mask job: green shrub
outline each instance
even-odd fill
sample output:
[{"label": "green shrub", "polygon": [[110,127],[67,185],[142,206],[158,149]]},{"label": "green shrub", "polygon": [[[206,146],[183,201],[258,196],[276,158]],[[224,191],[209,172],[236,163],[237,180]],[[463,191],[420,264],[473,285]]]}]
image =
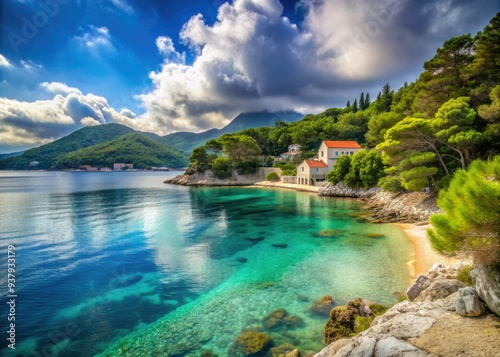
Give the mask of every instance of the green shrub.
[{"label": "green shrub", "polygon": [[387,306],[380,304],[374,303],[369,306],[370,309],[374,315],[375,316],[379,316],[383,314],[388,310],[388,306]]},{"label": "green shrub", "polygon": [[279,175],[277,173],[273,172],[272,172],[268,174],[265,179],[267,181],[279,181],[280,179]]},{"label": "green shrub", "polygon": [[427,232],[434,248],[442,253],[453,255],[458,252],[472,255],[475,261],[486,265],[500,263],[500,156],[496,156],[492,160],[486,161],[477,160],[472,162],[468,170],[458,170],[455,174],[448,189],[440,192],[437,202],[443,213],[431,215],[430,220],[434,229],[428,229]]},{"label": "green shrub", "polygon": [[226,179],[231,177],[232,175],[232,171],[231,162],[229,158],[219,157],[212,162],[212,169],[214,176],[222,180],[222,179]]},{"label": "green shrub", "polygon": [[257,170],[260,167],[261,163],[260,159],[256,158],[249,158],[248,160],[236,162],[235,167],[239,175],[247,175],[254,174]]},{"label": "green shrub", "polygon": [[295,167],[294,169],[288,170],[282,170],[282,176],[295,176],[297,175],[297,171]]},{"label": "green shrub", "polygon": [[355,322],[354,331],[350,336],[354,336],[364,331],[370,327],[374,317],[362,317],[358,315]]},{"label": "green shrub", "polygon": [[385,177],[384,177],[379,180],[377,185],[383,189],[390,192],[398,193],[404,191],[401,180],[399,177],[395,176],[387,176]]},{"label": "green shrub", "polygon": [[472,278],[470,274],[474,267],[471,265],[469,266],[465,266],[461,268],[458,272],[457,276],[457,280],[461,281],[463,283],[468,286],[472,286],[473,284]]}]

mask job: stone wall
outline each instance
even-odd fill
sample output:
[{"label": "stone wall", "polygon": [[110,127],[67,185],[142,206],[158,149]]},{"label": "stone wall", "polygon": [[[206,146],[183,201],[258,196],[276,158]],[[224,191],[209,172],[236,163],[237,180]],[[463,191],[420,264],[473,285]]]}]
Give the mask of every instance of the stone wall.
[{"label": "stone wall", "polygon": [[255,174],[249,175],[240,175],[235,171],[233,171],[231,178],[222,180],[219,179],[214,176],[211,170],[207,170],[202,173],[196,173],[189,175],[185,174],[177,176],[172,179],[166,180],[164,183],[188,186],[240,186],[251,185],[264,180],[267,175],[272,172],[276,172],[279,176],[281,173],[281,168],[259,168]]}]

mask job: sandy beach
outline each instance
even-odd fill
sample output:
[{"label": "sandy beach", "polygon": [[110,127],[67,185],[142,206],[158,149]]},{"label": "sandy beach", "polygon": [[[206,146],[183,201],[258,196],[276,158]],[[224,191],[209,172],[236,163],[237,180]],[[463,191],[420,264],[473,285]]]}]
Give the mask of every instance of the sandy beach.
[{"label": "sandy beach", "polygon": [[262,181],[254,184],[254,186],[264,187],[277,188],[291,189],[293,190],[305,192],[311,192],[318,193],[320,187],[318,186],[300,186],[300,187],[296,184],[288,184],[280,182]]},{"label": "sandy beach", "polygon": [[413,275],[416,276],[420,274],[427,274],[432,265],[436,263],[441,263],[448,266],[454,262],[454,259],[448,258],[440,254],[432,248],[431,244],[426,234],[426,231],[431,225],[418,226],[414,224],[398,223],[394,224],[404,231],[411,240],[414,246],[414,250],[413,259],[409,262]]}]

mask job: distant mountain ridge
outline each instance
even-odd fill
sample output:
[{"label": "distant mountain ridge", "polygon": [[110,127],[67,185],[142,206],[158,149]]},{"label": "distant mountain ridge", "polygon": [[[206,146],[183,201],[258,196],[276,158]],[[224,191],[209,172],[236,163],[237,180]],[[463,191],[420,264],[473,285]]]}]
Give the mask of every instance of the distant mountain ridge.
[{"label": "distant mountain ridge", "polygon": [[159,142],[154,140],[143,134],[136,132],[132,132],[102,143],[74,151],[61,156],[56,160],[52,167],[55,169],[75,169],[83,165],[90,165],[96,167],[113,167],[113,163],[132,163],[136,169],[145,169],[153,167],[164,167],[177,168],[186,167],[188,163],[186,155]]},{"label": "distant mountain ridge", "polygon": [[[114,123],[82,128],[66,136],[47,144],[27,150],[19,155],[6,158],[0,158],[0,169],[20,170],[35,169],[58,169],[75,168],[79,165],[87,165],[109,166],[112,160],[126,161],[140,168],[154,166],[165,166],[174,168],[185,167],[188,162],[188,158],[193,148],[204,145],[208,140],[217,138],[226,133],[234,133],[249,128],[255,128],[265,126],[271,126],[280,121],[291,122],[300,120],[304,115],[296,112],[290,111],[286,112],[265,112],[240,114],[232,122],[222,129],[212,129],[202,133],[181,132],[162,136],[146,132],[138,132],[126,126]],[[137,151],[136,155],[128,149],[133,148]],[[126,136],[126,140],[116,140]],[[35,162],[39,164],[30,165]],[[103,158],[107,155],[107,159]]]},{"label": "distant mountain ridge", "polygon": [[226,126],[220,129],[211,129],[202,133],[182,132],[173,133],[162,137],[161,141],[166,144],[173,147],[190,153],[195,148],[204,145],[208,140],[217,138],[226,133],[235,133],[250,128],[255,128],[267,126],[272,126],[276,123],[282,121],[289,123],[301,120],[305,115],[294,111],[289,111],[271,112],[265,111],[263,112],[257,112],[243,113],[239,115]]}]

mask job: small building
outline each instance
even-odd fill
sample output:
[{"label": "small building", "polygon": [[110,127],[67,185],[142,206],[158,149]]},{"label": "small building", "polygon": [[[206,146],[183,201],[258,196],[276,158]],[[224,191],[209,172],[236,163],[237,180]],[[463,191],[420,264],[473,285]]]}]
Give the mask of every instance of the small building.
[{"label": "small building", "polygon": [[118,163],[114,163],[113,170],[125,170],[123,169],[127,168],[131,170],[134,168],[133,165],[133,164]]},{"label": "small building", "polygon": [[300,157],[301,153],[302,153],[301,149],[301,145],[297,144],[293,144],[288,147],[288,152],[284,153],[280,155],[280,158],[284,160],[292,160],[296,158]]},{"label": "small building", "polygon": [[98,168],[96,167],[94,167],[90,165],[84,165],[79,168],[81,169],[88,172],[97,172],[98,170]]},{"label": "small building", "polygon": [[335,165],[339,157],[343,155],[353,155],[357,152],[362,149],[360,145],[355,141],[323,141],[318,151],[318,158],[326,164],[328,165],[328,171],[331,171]]},{"label": "small building", "polygon": [[37,161],[30,161],[30,166],[38,166],[40,163]]},{"label": "small building", "polygon": [[297,168],[297,183],[300,187],[302,185],[311,186],[315,186],[322,183],[326,180],[326,176],[329,171],[328,166],[326,163],[320,160],[304,160]]}]

